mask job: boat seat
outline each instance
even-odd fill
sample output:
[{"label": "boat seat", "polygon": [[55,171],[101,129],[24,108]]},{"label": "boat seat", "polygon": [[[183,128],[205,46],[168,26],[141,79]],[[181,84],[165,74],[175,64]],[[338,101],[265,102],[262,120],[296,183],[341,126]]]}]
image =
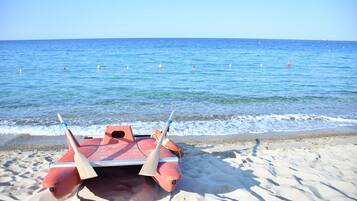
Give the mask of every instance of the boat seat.
[{"label": "boat seat", "polygon": [[111,140],[115,139],[119,139],[128,141],[133,142],[134,140],[134,138],[131,126],[107,126],[105,130],[105,134],[102,145],[103,144],[107,144],[110,143]]}]

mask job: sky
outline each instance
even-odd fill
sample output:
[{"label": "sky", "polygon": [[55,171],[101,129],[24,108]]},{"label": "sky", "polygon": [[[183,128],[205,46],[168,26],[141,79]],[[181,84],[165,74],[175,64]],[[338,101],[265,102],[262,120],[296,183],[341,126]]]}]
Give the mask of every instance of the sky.
[{"label": "sky", "polygon": [[254,38],[279,39],[337,40],[348,40],[357,41],[357,0],[224,0],[101,0],[0,0],[0,40],[66,39],[93,38],[160,38],[164,37],[181,38]]}]

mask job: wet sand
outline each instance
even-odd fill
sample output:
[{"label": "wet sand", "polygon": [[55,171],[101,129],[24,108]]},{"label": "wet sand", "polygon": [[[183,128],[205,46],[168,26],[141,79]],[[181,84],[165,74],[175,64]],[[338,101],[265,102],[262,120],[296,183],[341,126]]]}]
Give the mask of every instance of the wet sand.
[{"label": "wet sand", "polygon": [[[186,151],[182,163],[183,178],[178,182],[176,190],[171,193],[167,193],[162,190],[149,178],[141,177],[136,175],[137,170],[129,169],[118,171],[108,170],[100,178],[86,182],[79,188],[69,200],[91,199],[96,200],[206,200],[324,200],[357,200],[357,134],[352,132],[334,133],[324,133],[317,134],[306,133],[301,135],[275,136],[254,136],[196,137],[190,138],[174,137]],[[37,200],[44,195],[43,200],[49,200],[46,189],[41,191],[41,182],[48,169],[48,163],[57,159],[66,151],[65,146],[58,142],[35,144],[31,137],[27,136],[27,143],[16,144],[9,141],[0,148],[0,200],[24,200],[28,199]]]}]

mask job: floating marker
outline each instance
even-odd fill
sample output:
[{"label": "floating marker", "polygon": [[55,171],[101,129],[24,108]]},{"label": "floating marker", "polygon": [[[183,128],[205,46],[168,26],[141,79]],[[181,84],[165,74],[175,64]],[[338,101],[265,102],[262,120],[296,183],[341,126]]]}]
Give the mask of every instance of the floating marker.
[{"label": "floating marker", "polygon": [[160,63],[159,68],[163,68],[164,67],[163,64]]}]

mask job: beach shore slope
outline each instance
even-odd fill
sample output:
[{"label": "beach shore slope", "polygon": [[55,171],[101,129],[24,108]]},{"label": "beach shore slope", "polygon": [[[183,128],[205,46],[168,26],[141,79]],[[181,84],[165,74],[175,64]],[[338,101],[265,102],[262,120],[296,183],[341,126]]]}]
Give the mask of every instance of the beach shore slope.
[{"label": "beach shore slope", "polygon": [[[315,136],[295,136],[280,138],[233,138],[224,141],[216,140],[184,140],[180,143],[186,151],[182,163],[183,178],[178,182],[176,190],[171,193],[167,193],[162,190],[149,178],[141,177],[134,174],[123,174],[109,180],[104,176],[96,180],[84,183],[68,200],[92,199],[97,200],[151,200],[301,200],[357,200],[357,133]],[[28,199],[37,200],[42,196],[44,201],[49,199],[46,189],[41,191],[41,183],[48,169],[48,163],[60,157],[67,150],[61,145],[43,145],[1,147],[0,153],[0,200],[24,200]]]}]

